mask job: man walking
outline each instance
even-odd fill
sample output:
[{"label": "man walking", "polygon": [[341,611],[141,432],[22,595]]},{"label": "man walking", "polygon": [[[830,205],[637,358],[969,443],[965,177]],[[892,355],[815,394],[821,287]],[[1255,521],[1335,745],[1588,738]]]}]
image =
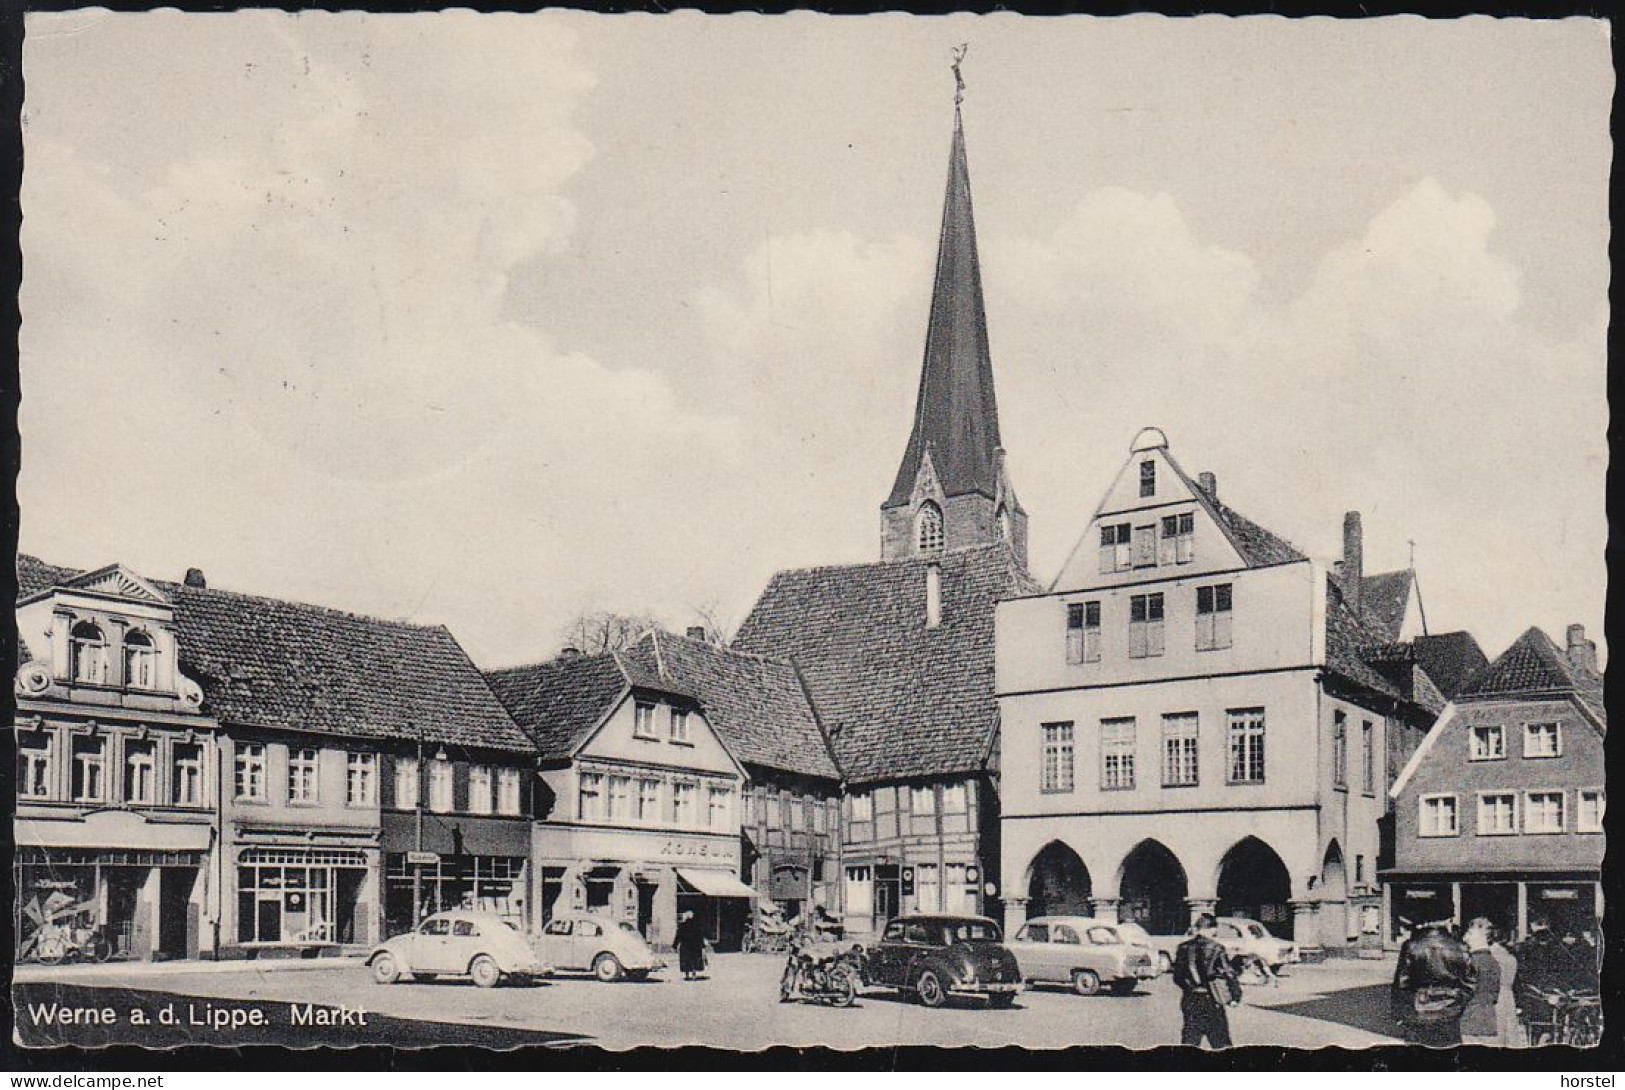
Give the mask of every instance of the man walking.
[{"label": "man walking", "polygon": [[1224,947],[1215,940],[1216,920],[1211,914],[1204,913],[1195,921],[1194,934],[1178,947],[1174,958],[1173,981],[1181,989],[1182,1045],[1199,1046],[1205,1037],[1212,1049],[1228,1048],[1232,1045],[1225,1006],[1237,1006],[1241,1003],[1242,989]]}]

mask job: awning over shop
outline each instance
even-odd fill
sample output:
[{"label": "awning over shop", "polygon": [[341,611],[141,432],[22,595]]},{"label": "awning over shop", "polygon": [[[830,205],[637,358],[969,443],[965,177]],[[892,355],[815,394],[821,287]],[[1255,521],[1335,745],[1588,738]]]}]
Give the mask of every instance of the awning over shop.
[{"label": "awning over shop", "polygon": [[726,872],[694,868],[675,868],[678,876],[699,893],[716,897],[737,897],[755,899],[761,896],[757,891]]},{"label": "awning over shop", "polygon": [[127,811],[102,810],[90,813],[78,820],[17,819],[13,825],[16,844],[20,847],[86,849],[116,849],[157,852],[191,851],[202,852],[209,850],[211,828],[204,823],[154,822]]}]

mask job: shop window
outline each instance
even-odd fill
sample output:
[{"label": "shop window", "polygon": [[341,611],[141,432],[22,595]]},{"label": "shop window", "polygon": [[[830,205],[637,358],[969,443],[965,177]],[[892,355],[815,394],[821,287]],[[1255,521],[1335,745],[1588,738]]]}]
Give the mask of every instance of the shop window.
[{"label": "shop window", "polygon": [[578,818],[587,821],[601,821],[604,815],[604,776],[596,773],[581,773],[578,778]]},{"label": "shop window", "polygon": [[699,786],[692,782],[674,782],[672,786],[672,821],[679,826],[691,827],[696,822],[696,798]]},{"label": "shop window", "polygon": [[1132,595],[1130,599],[1129,658],[1159,657],[1164,651],[1164,597],[1162,593]]},{"label": "shop window", "polygon": [[936,795],[934,785],[913,786],[910,791],[910,804],[912,813],[916,816],[934,816],[936,812]]},{"label": "shop window", "polygon": [[916,869],[917,910],[929,912],[940,911],[942,907],[938,867],[934,864],[919,864]]},{"label": "shop window", "polygon": [[203,746],[197,743],[176,743],[172,748],[171,771],[173,804],[181,806],[197,806],[203,803]]},{"label": "shop window", "polygon": [[103,684],[107,682],[108,662],[106,640],[100,627],[90,621],[82,621],[72,627],[70,635],[70,670],[73,681],[77,683]]},{"label": "shop window", "polygon": [[685,745],[690,744],[689,729],[689,712],[672,706],[670,710],[669,731],[669,737],[671,742]]},{"label": "shop window", "polygon": [[40,732],[17,735],[17,789],[20,796],[32,798],[47,798],[52,795],[53,771],[53,757],[52,735]]},{"label": "shop window", "polygon": [[420,763],[416,757],[397,757],[394,761],[394,797],[395,807],[399,809],[416,809],[420,802]]},{"label": "shop window", "polygon": [[1130,790],[1135,787],[1136,723],[1133,718],[1107,719],[1101,721],[1102,790]]},{"label": "shop window", "polygon": [[105,735],[73,738],[72,795],[75,802],[100,802],[106,799],[106,760],[107,740]]},{"label": "shop window", "polygon": [[1525,758],[1548,758],[1561,756],[1562,751],[1560,725],[1554,722],[1526,724],[1524,730],[1524,749],[1523,754]]},{"label": "shop window", "polygon": [[1504,759],[1506,755],[1504,726],[1497,724],[1472,727],[1470,734],[1470,760],[1491,760]]},{"label": "shop window", "polygon": [[259,743],[239,743],[236,747],[234,762],[235,797],[239,800],[262,801],[266,799],[266,750],[264,745]]},{"label": "shop window", "polygon": [[1129,570],[1131,566],[1131,525],[1127,523],[1101,526],[1101,531],[1099,555],[1100,572],[1104,574]]},{"label": "shop window", "polygon": [[629,776],[608,776],[608,801],[607,816],[612,821],[623,821],[629,818],[631,813],[632,781]]},{"label": "shop window", "polygon": [[288,802],[293,805],[315,805],[319,800],[319,751],[314,748],[290,748],[288,760]]},{"label": "shop window", "polygon": [[448,760],[435,759],[430,761],[429,772],[429,807],[433,812],[442,813],[450,812],[454,809],[453,786],[453,763]]},{"label": "shop window", "polygon": [[955,783],[942,786],[942,809],[945,814],[963,814],[968,812],[968,798],[966,785],[962,783]]},{"label": "shop window", "polygon": [[1576,831],[1582,833],[1600,833],[1604,831],[1603,824],[1605,809],[1605,792],[1600,788],[1579,790],[1577,797]]},{"label": "shop window", "polygon": [[655,704],[640,701],[635,703],[633,732],[635,737],[650,739],[658,739],[654,723]]},{"label": "shop window", "polygon": [[133,804],[150,805],[157,803],[156,779],[155,743],[151,741],[141,741],[129,740],[125,744],[123,796],[126,801]]},{"label": "shop window", "polygon": [[1163,787],[1184,787],[1197,786],[1199,782],[1199,719],[1196,712],[1168,714],[1163,715]]},{"label": "shop window", "polygon": [[346,804],[355,807],[369,807],[377,804],[377,754],[352,752],[346,754]]},{"label": "shop window", "polygon": [[469,768],[468,790],[469,792],[468,811],[475,814],[490,814],[493,809],[493,795],[492,770],[490,766],[474,765]]},{"label": "shop window", "polygon": [[725,788],[709,788],[708,793],[708,826],[715,830],[728,830],[731,817],[731,791]]},{"label": "shop window", "polygon": [[1482,794],[1478,797],[1477,834],[1483,836],[1517,834],[1516,795],[1511,793]]},{"label": "shop window", "polygon": [[638,781],[637,811],[636,816],[638,821],[648,824],[658,823],[660,819],[660,793],[661,783],[658,779],[644,778]]},{"label": "shop window", "polygon": [[851,795],[851,820],[855,822],[868,822],[873,820],[873,797],[868,791]]},{"label": "shop window", "polygon": [[1419,812],[1418,835],[1422,837],[1449,837],[1459,835],[1458,803],[1456,795],[1442,794],[1421,796],[1419,800]]},{"label": "shop window", "polygon": [[1232,784],[1253,784],[1265,782],[1265,713],[1263,709],[1234,709],[1227,711],[1227,729],[1229,745],[1228,782]]},{"label": "shop window", "polygon": [[1074,724],[1070,722],[1042,724],[1042,751],[1041,791],[1045,793],[1066,793],[1074,790]]},{"label": "shop window", "polygon": [[844,901],[847,916],[862,919],[873,915],[873,869],[869,866],[849,866],[845,868]]},{"label": "shop window", "polygon": [[514,768],[500,768],[497,772],[497,811],[504,815],[521,815],[523,811],[521,795],[521,770]]},{"label": "shop window", "polygon": [[1072,604],[1068,605],[1067,652],[1067,662],[1075,664],[1100,662],[1100,603],[1096,601]]},{"label": "shop window", "polygon": [[1231,648],[1233,640],[1232,584],[1227,583],[1211,586],[1198,587],[1196,593],[1195,649],[1199,651]]},{"label": "shop window", "polygon": [[135,630],[127,634],[124,641],[125,681],[129,687],[150,690],[156,688],[156,648],[150,635],[143,631]]},{"label": "shop window", "polygon": [[1531,834],[1561,833],[1565,830],[1564,795],[1562,791],[1527,792],[1524,801],[1524,832]]}]

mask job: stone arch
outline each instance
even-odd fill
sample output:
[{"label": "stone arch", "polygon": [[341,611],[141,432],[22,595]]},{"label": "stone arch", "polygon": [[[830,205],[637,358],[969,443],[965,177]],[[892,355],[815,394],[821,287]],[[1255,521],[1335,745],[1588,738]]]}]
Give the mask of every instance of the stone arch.
[{"label": "stone arch", "polygon": [[1185,868],[1172,850],[1155,838],[1145,838],[1129,851],[1118,868],[1119,919],[1138,923],[1153,935],[1175,935],[1183,933],[1189,925],[1189,885]]},{"label": "stone arch", "polygon": [[1339,842],[1334,837],[1328,844],[1324,854],[1317,883],[1319,895],[1319,942],[1330,950],[1342,948],[1354,932],[1349,910],[1349,887],[1344,856]]},{"label": "stone arch", "polygon": [[1029,918],[1043,915],[1066,914],[1088,915],[1092,908],[1093,886],[1089,870],[1077,852],[1060,840],[1051,840],[1036,853],[1028,867],[1025,893],[1028,899],[1025,913]]},{"label": "stone arch", "polygon": [[1295,939],[1291,902],[1293,889],[1290,873],[1280,854],[1258,837],[1249,835],[1234,843],[1220,860],[1215,884],[1219,914],[1253,919],[1263,924],[1274,934],[1282,938]]}]

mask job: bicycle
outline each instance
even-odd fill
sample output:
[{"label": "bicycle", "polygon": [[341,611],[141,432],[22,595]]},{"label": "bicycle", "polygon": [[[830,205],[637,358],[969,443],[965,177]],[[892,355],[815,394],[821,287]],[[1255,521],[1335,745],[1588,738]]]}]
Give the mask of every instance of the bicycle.
[{"label": "bicycle", "polygon": [[1601,1001],[1599,993],[1577,989],[1531,989],[1526,990],[1526,1007],[1520,1014],[1531,1046],[1562,1045],[1577,1047],[1596,1047],[1601,1039]]}]

